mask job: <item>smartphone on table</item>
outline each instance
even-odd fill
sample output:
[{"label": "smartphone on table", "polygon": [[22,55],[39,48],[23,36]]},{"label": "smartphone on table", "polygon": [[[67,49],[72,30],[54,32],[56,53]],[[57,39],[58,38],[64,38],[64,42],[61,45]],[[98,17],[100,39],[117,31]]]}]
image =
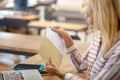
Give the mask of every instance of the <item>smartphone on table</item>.
[{"label": "smartphone on table", "polygon": [[15,65],[13,69],[16,70],[22,70],[33,69],[37,69],[38,71],[42,71],[44,68],[44,64],[20,64],[22,63]]},{"label": "smartphone on table", "polygon": [[44,64],[24,64],[20,63],[20,64],[15,65],[13,69],[14,70],[25,70],[32,69],[36,69],[43,75],[47,75],[47,73],[44,69]]}]

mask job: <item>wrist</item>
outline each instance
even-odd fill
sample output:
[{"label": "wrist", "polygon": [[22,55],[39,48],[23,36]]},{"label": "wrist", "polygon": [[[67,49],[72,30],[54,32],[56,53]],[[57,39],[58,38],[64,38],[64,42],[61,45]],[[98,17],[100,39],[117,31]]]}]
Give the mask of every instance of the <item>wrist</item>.
[{"label": "wrist", "polygon": [[71,47],[74,43],[72,39],[67,40],[65,41],[66,45],[66,49],[67,48]]},{"label": "wrist", "polygon": [[64,79],[65,74],[63,73],[58,71],[57,73],[56,71],[56,74],[59,78]]}]

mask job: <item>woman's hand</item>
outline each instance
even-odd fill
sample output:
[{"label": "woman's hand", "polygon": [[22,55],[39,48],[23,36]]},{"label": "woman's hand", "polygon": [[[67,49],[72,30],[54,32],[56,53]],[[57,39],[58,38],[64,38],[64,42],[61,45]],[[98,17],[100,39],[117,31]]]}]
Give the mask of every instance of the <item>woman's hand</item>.
[{"label": "woman's hand", "polygon": [[52,30],[56,32],[62,37],[65,42],[65,44],[67,48],[73,45],[74,43],[71,37],[65,30],[60,28],[61,27],[53,27]]},{"label": "woman's hand", "polygon": [[64,74],[60,72],[52,61],[50,57],[49,62],[50,63],[46,63],[46,71],[54,75],[56,75],[61,78],[65,77],[64,76]]}]

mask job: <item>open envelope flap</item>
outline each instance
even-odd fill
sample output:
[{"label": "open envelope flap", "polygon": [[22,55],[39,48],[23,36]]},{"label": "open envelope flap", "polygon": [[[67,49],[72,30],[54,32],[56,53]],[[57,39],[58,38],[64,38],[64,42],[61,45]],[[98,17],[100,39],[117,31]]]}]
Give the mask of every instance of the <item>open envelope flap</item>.
[{"label": "open envelope flap", "polygon": [[49,61],[50,56],[53,62],[54,60],[54,64],[55,63],[57,67],[59,67],[62,60],[62,56],[63,58],[62,54],[60,54],[59,50],[55,47],[53,43],[45,36],[42,38],[42,42],[40,46],[39,52],[38,52],[43,59],[44,61],[48,63]]}]

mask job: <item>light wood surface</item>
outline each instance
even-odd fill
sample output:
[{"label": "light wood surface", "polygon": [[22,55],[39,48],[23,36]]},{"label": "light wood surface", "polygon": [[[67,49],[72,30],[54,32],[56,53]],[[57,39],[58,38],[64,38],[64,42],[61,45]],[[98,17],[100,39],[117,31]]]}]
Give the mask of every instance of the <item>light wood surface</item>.
[{"label": "light wood surface", "polygon": [[[74,67],[70,60],[69,59],[66,54],[64,54],[62,62],[59,68],[61,71],[65,73],[70,72],[80,76],[81,77],[87,79],[87,75],[84,73],[78,73],[76,72]],[[34,56],[30,58],[29,58],[26,60],[20,63],[34,64],[41,64],[41,63],[45,64],[45,63],[39,54],[38,54]],[[78,47],[81,54],[83,55],[83,54],[88,47],[89,45],[89,43],[85,42],[75,41],[75,43]],[[52,75],[47,75],[49,76],[44,76],[44,79],[47,80],[59,80],[61,79],[57,77]]]},{"label": "light wood surface", "polygon": [[5,16],[5,18],[17,19],[24,20],[33,20],[39,18],[39,16],[38,15],[28,14],[30,15],[26,15],[14,16],[16,15],[10,16]]},{"label": "light wood surface", "polygon": [[[27,52],[36,53],[37,55],[41,42],[41,37],[39,36],[26,35],[22,34],[9,33],[5,32],[0,32],[0,49],[4,49],[8,50],[19,51]],[[79,48],[79,45],[83,45],[83,47],[85,43],[83,42],[81,42],[77,40],[75,40],[76,46],[77,44]],[[84,51],[84,47],[82,48],[80,47],[79,49],[82,51]]]},{"label": "light wood surface", "polygon": [[35,36],[25,35],[12,33],[2,32],[0,32],[0,49],[6,49],[10,50],[19,51],[28,52],[37,53],[38,49],[39,49],[41,40],[40,36]]},{"label": "light wood surface", "polygon": [[33,20],[39,18],[39,16],[34,14],[30,14],[26,12],[21,11],[17,11],[7,10],[0,10],[0,19],[9,18],[10,19],[14,19],[27,20]]},{"label": "light wood surface", "polygon": [[0,65],[0,71],[6,70],[10,69],[10,66],[5,65],[1,64]]},{"label": "light wood surface", "polygon": [[44,28],[50,26],[51,27],[55,26],[59,26],[63,28],[64,29],[69,30],[78,31],[82,30],[87,29],[87,25],[85,24],[69,23],[65,22],[61,22],[49,21],[32,21],[27,25],[31,27],[35,27],[38,28],[36,27],[40,28]]}]

